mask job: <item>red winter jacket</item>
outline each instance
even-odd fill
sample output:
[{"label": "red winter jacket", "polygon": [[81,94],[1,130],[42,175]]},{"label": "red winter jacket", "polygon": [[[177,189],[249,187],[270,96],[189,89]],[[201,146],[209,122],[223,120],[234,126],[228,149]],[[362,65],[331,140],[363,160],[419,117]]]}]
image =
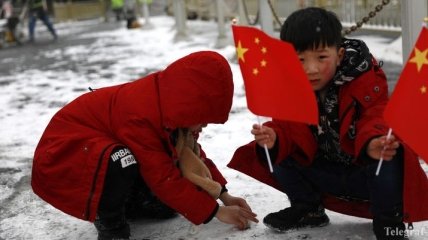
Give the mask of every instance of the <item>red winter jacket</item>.
[{"label": "red winter jacket", "polygon": [[[383,119],[382,114],[388,100],[388,91],[385,76],[381,69],[375,64],[373,68],[347,84],[342,86],[339,93],[340,145],[346,153],[356,156],[354,163],[359,164],[363,162],[358,158],[368,140],[376,136],[385,135],[388,129]],[[418,158],[408,147],[404,145],[404,155],[405,159],[403,200],[404,204],[404,221],[409,222],[428,220],[428,195],[428,179],[421,167]],[[279,143],[279,148],[275,164],[290,156],[306,166],[311,164],[317,150],[317,143],[307,124],[272,119],[274,120],[265,124],[275,129]],[[228,166],[280,190],[280,186],[269,172],[266,161],[258,158],[256,151],[256,144],[254,141],[239,148],[234,155]],[[346,201],[326,194],[323,199],[323,203],[327,209],[346,214],[361,217],[372,218],[369,209],[369,203],[365,202]],[[349,139],[347,132],[351,127],[354,117],[359,115],[356,125],[356,139]]]},{"label": "red winter jacket", "polygon": [[[207,193],[198,189],[194,184],[182,177],[179,170],[174,163],[175,151],[169,140],[169,130],[198,124],[223,123],[227,120],[232,103],[233,91],[232,73],[226,60],[220,55],[214,52],[205,51],[191,54],[173,63],[164,70],[130,83],[99,89],[80,96],[56,113],[45,130],[35,151],[32,173],[32,185],[34,192],[46,201],[64,212],[81,219],[94,221],[103,187],[110,152],[116,145],[125,145],[131,150],[138,162],[141,176],[157,197],[195,224],[199,224],[207,220],[217,207],[217,202]],[[226,181],[211,160],[206,160],[214,179],[222,185],[226,185]]]}]

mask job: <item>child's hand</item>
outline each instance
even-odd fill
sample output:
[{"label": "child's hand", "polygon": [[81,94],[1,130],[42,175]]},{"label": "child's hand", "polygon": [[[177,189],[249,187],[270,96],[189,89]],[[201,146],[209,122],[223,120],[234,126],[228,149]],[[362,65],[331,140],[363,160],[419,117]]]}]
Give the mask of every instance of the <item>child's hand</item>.
[{"label": "child's hand", "polygon": [[256,214],[244,208],[242,208],[238,206],[220,206],[217,212],[216,217],[218,219],[222,222],[235,225],[238,229],[243,230],[247,229],[249,226],[249,221],[258,222],[258,219],[256,218]]},{"label": "child's hand", "polygon": [[276,139],[276,134],[274,130],[272,128],[265,126],[257,124],[254,124],[252,129],[251,132],[254,136],[255,140],[259,146],[264,147],[265,143],[267,147],[269,149],[270,149],[274,146]]},{"label": "child's hand", "polygon": [[225,193],[221,194],[219,199],[227,206],[231,206],[235,205],[246,209],[250,211],[252,211],[250,207],[245,200],[245,199],[238,197],[233,196],[228,193],[229,192],[223,192]]},{"label": "child's hand", "polygon": [[388,161],[392,159],[395,155],[397,153],[397,149],[400,145],[400,144],[396,139],[394,135],[391,135],[389,139],[387,140],[386,141],[386,136],[382,136],[377,138],[372,139],[369,143],[367,147],[367,153],[371,158],[380,160],[381,156],[383,156],[383,160]]}]

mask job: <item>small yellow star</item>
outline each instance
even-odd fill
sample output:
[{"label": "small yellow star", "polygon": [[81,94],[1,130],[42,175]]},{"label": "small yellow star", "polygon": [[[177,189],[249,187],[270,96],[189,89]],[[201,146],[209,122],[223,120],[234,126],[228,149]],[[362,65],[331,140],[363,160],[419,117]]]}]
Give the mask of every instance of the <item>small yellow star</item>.
[{"label": "small yellow star", "polygon": [[239,60],[243,60],[241,61],[245,62],[244,54],[248,51],[248,48],[243,48],[240,40],[238,43],[238,46],[236,48],[237,55]]},{"label": "small yellow star", "polygon": [[414,63],[418,66],[417,67],[419,73],[422,67],[424,63],[428,65],[428,60],[427,56],[428,52],[428,48],[423,51],[418,50],[420,49],[415,48],[415,56],[411,59],[408,61]]},{"label": "small yellow star", "polygon": [[253,71],[253,75],[256,75],[257,76],[259,72],[260,71],[256,68],[254,68]]},{"label": "small yellow star", "polygon": [[262,50],[261,48],[262,53],[265,53],[263,54],[267,53],[267,51],[266,47],[262,47]]},{"label": "small yellow star", "polygon": [[256,37],[254,41],[257,45],[260,43],[260,39]]},{"label": "small yellow star", "polygon": [[423,85],[420,89],[421,93],[424,94],[427,92],[427,87]]},{"label": "small yellow star", "polygon": [[260,64],[262,67],[266,67],[267,63],[265,60],[262,60],[260,63]]}]

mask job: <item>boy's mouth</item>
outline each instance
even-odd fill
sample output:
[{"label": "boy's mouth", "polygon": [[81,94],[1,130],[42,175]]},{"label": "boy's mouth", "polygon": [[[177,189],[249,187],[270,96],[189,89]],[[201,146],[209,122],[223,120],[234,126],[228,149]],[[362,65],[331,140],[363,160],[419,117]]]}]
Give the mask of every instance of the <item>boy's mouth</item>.
[{"label": "boy's mouth", "polygon": [[320,82],[320,79],[311,79],[309,80],[312,85],[316,84]]}]

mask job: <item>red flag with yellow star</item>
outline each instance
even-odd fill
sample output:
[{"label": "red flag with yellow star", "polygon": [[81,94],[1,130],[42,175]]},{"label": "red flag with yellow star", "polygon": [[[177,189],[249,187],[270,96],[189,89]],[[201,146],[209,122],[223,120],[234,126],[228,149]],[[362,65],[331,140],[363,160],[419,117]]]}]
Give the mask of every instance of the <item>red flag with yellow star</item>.
[{"label": "red flag with yellow star", "polygon": [[424,26],[415,45],[396,85],[393,93],[384,113],[384,119],[398,136],[406,143],[422,158],[428,163],[428,149],[427,145],[428,131],[428,54],[428,29]]},{"label": "red flag with yellow star", "polygon": [[318,124],[318,110],[315,95],[294,49],[292,45],[269,36],[259,29],[251,27],[237,26],[232,26],[238,60],[244,81],[248,108],[253,114],[284,120],[296,121],[311,124]]}]

